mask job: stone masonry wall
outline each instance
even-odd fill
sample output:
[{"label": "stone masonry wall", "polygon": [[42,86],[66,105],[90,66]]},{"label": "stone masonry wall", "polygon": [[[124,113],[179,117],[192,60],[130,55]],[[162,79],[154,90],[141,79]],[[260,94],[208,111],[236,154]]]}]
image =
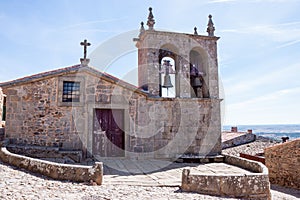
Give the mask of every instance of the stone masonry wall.
[{"label": "stone masonry wall", "polygon": [[134,125],[134,130],[137,130],[131,135],[130,140],[132,145],[130,151],[135,152],[153,153],[155,157],[162,158],[175,157],[184,153],[196,155],[216,155],[221,151],[218,148],[220,145],[219,141],[218,128],[211,120],[212,115],[212,111],[211,107],[213,103],[209,101],[199,100],[171,99],[164,100],[150,99],[139,99],[137,109],[133,116],[136,116],[136,122]]},{"label": "stone masonry wall", "polygon": [[291,187],[293,188],[300,189],[300,138],[292,141],[276,145],[265,149],[265,163],[269,170],[269,178],[271,183],[276,184],[287,187]]},{"label": "stone masonry wall", "polygon": [[[150,98],[145,94],[141,93],[138,89],[134,90],[130,90],[107,81],[96,76],[89,76],[86,80],[86,96],[88,107],[100,108],[121,108],[125,109],[125,119],[128,123],[128,128],[125,127],[125,135],[127,143],[125,149],[127,157],[138,157],[175,158],[183,153],[201,155],[216,155],[221,153],[221,143],[219,121],[219,101],[210,99],[192,99],[170,98]],[[88,133],[93,132],[91,125]],[[90,141],[93,139],[90,134]],[[93,113],[89,113],[90,118]]]},{"label": "stone masonry wall", "polygon": [[4,98],[2,90],[2,88],[0,88],[0,128],[2,126],[2,122],[3,108],[3,104]]},{"label": "stone masonry wall", "polygon": [[58,106],[57,89],[58,81],[58,77],[52,77],[54,78],[43,79],[38,81],[10,87],[4,90],[7,97],[6,131],[7,135],[6,136],[10,141],[11,143],[18,144],[25,144],[41,146],[50,146],[59,147],[65,149],[81,149],[81,142],[73,122],[71,111],[71,107],[62,106],[62,107]]},{"label": "stone masonry wall", "polygon": [[[28,83],[11,86],[4,89],[7,96],[7,112],[6,137],[14,144],[58,147],[62,149],[77,150],[82,150],[86,148],[89,153],[93,154],[93,139],[94,132],[93,128],[95,109],[124,109],[125,125],[124,129],[125,135],[125,156],[134,158],[138,157],[161,158],[175,158],[184,153],[203,156],[210,155],[216,155],[221,153],[220,106],[218,99],[163,98],[151,98],[137,88],[123,82],[116,83],[103,75],[82,70],[76,74],[69,74],[47,78]],[[83,101],[73,106],[68,106],[60,103],[59,92],[61,92],[60,82],[65,79],[69,80],[73,77],[81,77]]]}]

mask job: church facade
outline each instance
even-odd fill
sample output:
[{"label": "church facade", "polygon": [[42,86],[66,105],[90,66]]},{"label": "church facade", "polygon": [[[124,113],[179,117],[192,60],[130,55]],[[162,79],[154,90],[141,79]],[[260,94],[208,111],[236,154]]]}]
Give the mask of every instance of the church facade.
[{"label": "church facade", "polygon": [[81,64],[30,76],[0,84],[6,97],[6,113],[5,136],[11,144],[40,146],[45,147],[55,147],[65,150],[79,150],[86,156],[138,158],[151,158],[176,159],[184,155],[191,155],[203,157],[219,155],[221,151],[221,132],[220,105],[218,81],[217,41],[219,38],[214,36],[214,27],[210,16],[207,30],[208,36],[198,35],[197,30],[192,34],[158,31],[153,28],[155,23],[151,8],[147,23],[148,27],[147,31],[142,22],[139,37],[134,39],[138,51],[138,74],[139,86],[137,87],[108,74],[89,66],[86,56],[81,60]]}]

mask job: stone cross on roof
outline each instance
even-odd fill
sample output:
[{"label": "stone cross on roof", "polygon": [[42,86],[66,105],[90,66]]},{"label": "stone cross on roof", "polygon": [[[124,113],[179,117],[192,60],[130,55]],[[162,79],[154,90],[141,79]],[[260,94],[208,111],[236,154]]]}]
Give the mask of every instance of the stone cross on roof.
[{"label": "stone cross on roof", "polygon": [[92,44],[88,42],[87,42],[86,38],[84,41],[79,44],[84,47],[84,58],[80,58],[80,60],[81,64],[85,66],[88,65],[88,64],[90,60],[86,58],[87,52],[87,46],[89,46]]}]

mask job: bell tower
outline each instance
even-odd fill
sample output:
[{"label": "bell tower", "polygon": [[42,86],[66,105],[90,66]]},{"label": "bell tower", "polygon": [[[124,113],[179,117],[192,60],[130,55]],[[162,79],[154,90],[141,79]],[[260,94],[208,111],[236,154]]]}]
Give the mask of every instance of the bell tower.
[{"label": "bell tower", "polygon": [[147,24],[148,29],[143,28],[145,23],[141,22],[140,34],[134,40],[138,49],[138,81],[139,87],[148,92],[149,96],[154,97],[181,98],[219,98],[218,79],[217,44],[218,37],[214,36],[215,28],[210,14],[209,16],[207,30],[208,35],[199,35],[195,26],[193,34],[159,31],[154,28],[155,20],[152,12],[152,8],[149,8],[149,12]]}]

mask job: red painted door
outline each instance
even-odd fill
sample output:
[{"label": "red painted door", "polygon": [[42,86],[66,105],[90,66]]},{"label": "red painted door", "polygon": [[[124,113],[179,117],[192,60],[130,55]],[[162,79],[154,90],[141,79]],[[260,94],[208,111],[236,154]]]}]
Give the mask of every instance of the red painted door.
[{"label": "red painted door", "polygon": [[124,139],[124,111],[120,109],[96,109],[95,112],[94,122],[93,145],[93,152],[95,155],[99,155],[103,157],[124,157],[124,148],[125,144]]}]

